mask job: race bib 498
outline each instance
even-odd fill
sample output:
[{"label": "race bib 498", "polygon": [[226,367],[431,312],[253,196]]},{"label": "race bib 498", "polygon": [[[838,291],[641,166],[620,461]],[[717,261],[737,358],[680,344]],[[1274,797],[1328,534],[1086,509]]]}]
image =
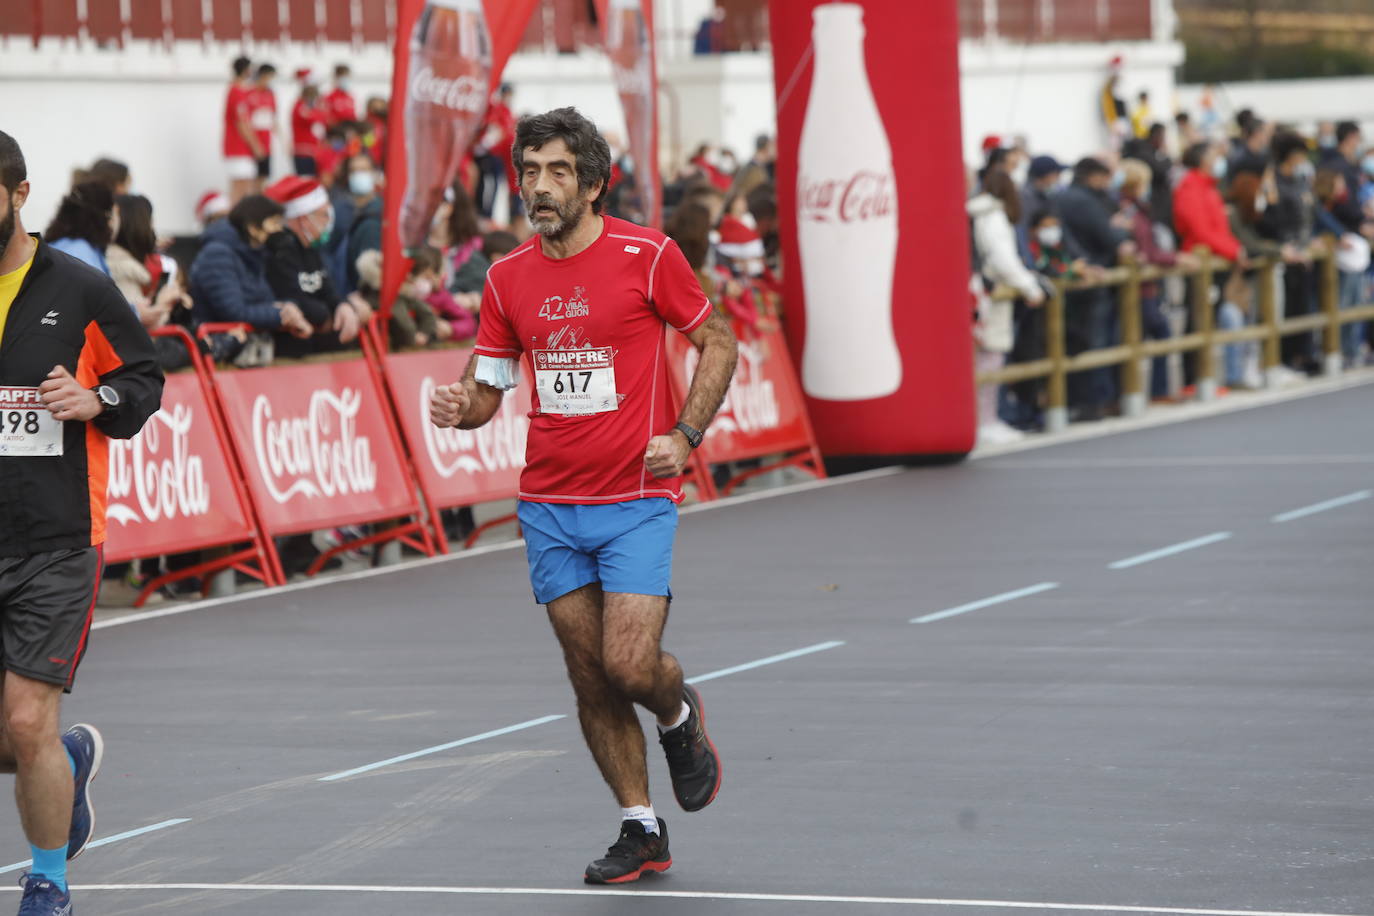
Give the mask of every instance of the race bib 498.
[{"label": "race bib 498", "polygon": [[63,452],[62,423],[56,419],[42,402],[37,388],[21,387],[0,387],[0,457],[28,457],[61,456]]},{"label": "race bib 498", "polygon": [[612,347],[558,350],[534,350],[532,356],[540,411],[547,414],[585,415],[618,410]]}]

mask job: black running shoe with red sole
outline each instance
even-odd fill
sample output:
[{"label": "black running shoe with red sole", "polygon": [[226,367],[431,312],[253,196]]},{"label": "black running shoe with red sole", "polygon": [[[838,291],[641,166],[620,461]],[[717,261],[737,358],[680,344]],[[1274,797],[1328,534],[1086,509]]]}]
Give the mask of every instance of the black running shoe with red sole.
[{"label": "black running shoe with red sole", "polygon": [[672,866],[665,820],[658,818],[658,834],[649,833],[639,820],[626,820],[622,822],[620,835],[615,843],[609,848],[605,857],[594,861],[587,866],[584,876],[586,884],[619,884],[637,881],[644,873],[662,873]]},{"label": "black running shoe with red sole", "polygon": [[701,698],[695,688],[684,684],[684,699],[689,708],[688,720],[681,725],[661,734],[659,739],[665,751],[675,796],[681,807],[688,812],[698,811],[710,804],[718,793],[721,783],[721,765],[719,755],[706,730]]}]

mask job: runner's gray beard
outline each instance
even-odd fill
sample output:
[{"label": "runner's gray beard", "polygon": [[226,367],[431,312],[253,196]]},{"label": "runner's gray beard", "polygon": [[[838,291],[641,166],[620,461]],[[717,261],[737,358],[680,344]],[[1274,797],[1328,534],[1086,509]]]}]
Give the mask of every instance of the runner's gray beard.
[{"label": "runner's gray beard", "polygon": [[[536,232],[550,241],[559,241],[570,235],[580,224],[588,209],[588,202],[585,198],[579,197],[559,204],[547,198],[534,201],[528,199],[524,201],[528,220]],[[557,215],[554,219],[535,217],[535,207],[541,204],[552,205]]]}]

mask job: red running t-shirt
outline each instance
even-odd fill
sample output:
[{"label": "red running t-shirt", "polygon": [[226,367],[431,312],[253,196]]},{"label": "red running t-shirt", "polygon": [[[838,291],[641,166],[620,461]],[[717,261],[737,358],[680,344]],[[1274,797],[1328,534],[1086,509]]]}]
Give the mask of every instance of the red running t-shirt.
[{"label": "red running t-shirt", "polygon": [[645,469],[644,452],[650,438],[668,433],[677,422],[664,350],[664,324],[686,334],[703,325],[712,310],[679,246],[660,232],[606,216],[602,234],[589,248],[568,259],[547,258],[537,236],[492,266],[486,280],[476,352],[497,359],[524,356],[527,378],[534,379],[526,466],[521,476],[520,499],[537,502],[600,504],[652,497],[681,500],[681,478],[657,479]]},{"label": "red running t-shirt", "polygon": [[230,85],[227,93],[224,116],[225,120],[224,129],[223,154],[225,158],[240,157],[252,157],[252,152],[247,140],[241,135],[238,129],[239,118],[249,118],[249,109],[247,103],[250,90],[243,85],[235,83]]},{"label": "red running t-shirt", "polygon": [[308,104],[299,98],[293,107],[292,114],[293,155],[316,157],[329,115],[322,109]]},{"label": "red running t-shirt", "polygon": [[277,109],[275,95],[271,88],[254,88],[249,91],[247,103],[251,125],[264,155],[270,155],[273,130],[276,124],[276,115]]}]

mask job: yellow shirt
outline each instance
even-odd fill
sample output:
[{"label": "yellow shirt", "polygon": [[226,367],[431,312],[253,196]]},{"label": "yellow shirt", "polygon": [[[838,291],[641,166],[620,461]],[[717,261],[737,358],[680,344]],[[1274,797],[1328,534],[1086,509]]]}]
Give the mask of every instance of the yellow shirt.
[{"label": "yellow shirt", "polygon": [[2,342],[5,326],[10,308],[20,289],[27,274],[33,263],[37,248],[35,244],[34,251],[23,265],[11,272],[0,276],[0,342]]}]

